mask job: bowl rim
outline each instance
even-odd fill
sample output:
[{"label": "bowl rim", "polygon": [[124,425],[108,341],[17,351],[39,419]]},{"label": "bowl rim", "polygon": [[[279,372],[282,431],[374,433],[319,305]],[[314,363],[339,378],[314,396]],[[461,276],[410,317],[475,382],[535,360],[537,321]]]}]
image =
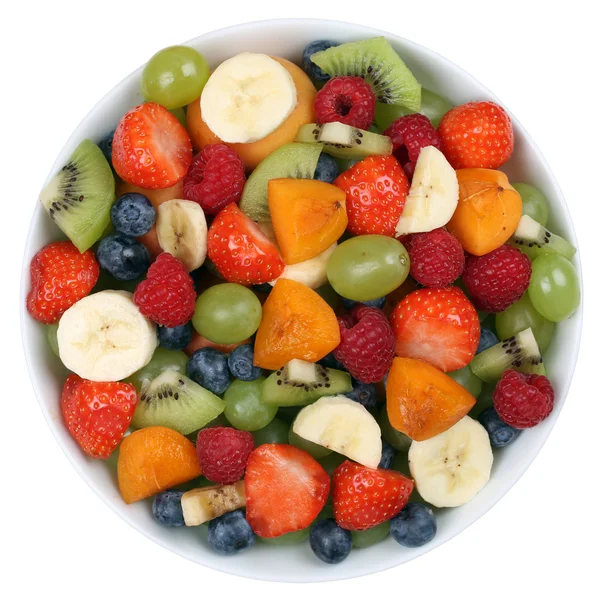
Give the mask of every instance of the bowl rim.
[{"label": "bowl rim", "polygon": [[[416,550],[408,558],[399,556],[398,561],[391,564],[373,566],[348,573],[335,570],[318,572],[313,576],[301,579],[297,577],[286,577],[285,573],[276,573],[269,577],[261,576],[235,567],[222,557],[220,561],[204,560],[201,552],[197,560],[182,552],[175,546],[167,544],[137,523],[116,506],[114,502],[101,491],[76,461],[60,438],[57,425],[42,401],[43,391],[35,373],[30,343],[26,335],[25,324],[29,316],[26,307],[26,299],[29,287],[29,272],[28,251],[34,243],[33,234],[37,204],[35,204],[23,249],[20,292],[20,329],[27,370],[39,407],[54,438],[77,473],[94,492],[109,508],[134,529],[158,545],[194,563],[223,573],[262,581],[310,583],[350,579],[388,570],[415,559],[437,548],[465,530],[482,517],[504,497],[521,478],[541,451],[554,427],[562,410],[564,402],[555,407],[552,421],[542,434],[538,436],[528,458],[517,465],[508,484],[479,510],[471,513],[464,519],[460,529],[449,535],[436,536],[432,542]],[[503,106],[518,126],[521,134],[535,152],[546,174],[556,190],[558,199],[567,218],[565,225],[569,230],[570,237],[578,250],[574,266],[578,276],[581,292],[580,306],[570,319],[576,320],[577,325],[574,331],[572,368],[564,380],[563,401],[567,398],[577,365],[583,326],[584,295],[581,250],[568,205],[553,172],[540,149],[527,131],[513,114],[499,98],[465,69],[437,52],[402,36],[384,30],[342,20],[310,18],[273,18],[245,22],[212,30],[181,43],[183,45],[192,45],[200,39],[207,43],[212,38],[252,29],[258,26],[301,26],[309,28],[313,25],[349,26],[360,30],[366,35],[380,35],[400,41],[423,55],[460,72],[463,77],[470,80],[484,92],[488,98]],[[78,137],[81,127],[105,100],[126,81],[138,77],[144,68],[143,64],[117,83],[94,104],[67,139],[44,181],[44,187],[61,164],[60,154]]]}]

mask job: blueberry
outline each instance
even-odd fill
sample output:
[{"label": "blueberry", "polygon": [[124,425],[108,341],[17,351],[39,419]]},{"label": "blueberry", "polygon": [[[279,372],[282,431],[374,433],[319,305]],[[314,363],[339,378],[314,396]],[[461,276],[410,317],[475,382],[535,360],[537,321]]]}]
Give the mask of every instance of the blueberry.
[{"label": "blueberry", "polygon": [[158,337],[159,345],[168,350],[183,350],[191,341],[193,334],[193,327],[190,321],[183,325],[172,327],[158,326]]},{"label": "blueberry", "polygon": [[113,130],[104,138],[98,143],[98,145],[110,165],[112,166],[112,149],[113,141],[115,130]]},{"label": "blueberry", "polygon": [[322,360],[321,358],[320,364],[325,367],[339,370],[346,371],[346,367],[339,361],[334,356],[333,352],[328,353]]},{"label": "blueberry", "polygon": [[96,255],[100,266],[116,279],[128,281],[140,278],[147,270],[150,264],[150,256],[148,251],[145,246],[131,237],[117,233],[115,234],[110,234],[101,240],[96,251]]},{"label": "blueberry", "polygon": [[345,310],[350,310],[358,304],[362,304],[365,306],[377,308],[382,309],[385,303],[386,299],[385,297],[382,297],[363,302],[359,302],[343,298],[342,299]]},{"label": "blueberry", "polygon": [[391,469],[392,467],[393,460],[395,456],[395,451],[393,447],[388,443],[384,440],[382,440],[382,456],[378,468],[387,469]]},{"label": "blueberry", "polygon": [[164,491],[154,497],[152,505],[152,511],[156,520],[163,525],[178,527],[185,525],[182,509],[181,500],[183,493],[182,491]]},{"label": "blueberry", "polygon": [[309,76],[311,78],[316,81],[326,81],[330,79],[330,76],[325,73],[315,64],[310,59],[310,57],[317,52],[339,45],[335,42],[324,40],[317,40],[308,44],[305,48],[302,55],[302,65],[304,70]]},{"label": "blueberry", "polygon": [[481,329],[480,338],[479,344],[476,353],[478,354],[486,350],[499,343],[498,337],[490,330],[486,328],[482,327]]},{"label": "blueberry", "polygon": [[311,548],[317,557],[321,560],[329,564],[336,564],[342,562],[349,554],[352,548],[352,536],[350,531],[342,528],[331,518],[320,520],[313,524],[310,530],[309,540]]},{"label": "blueberry", "polygon": [[268,283],[264,283],[262,284],[256,284],[252,286],[253,290],[260,293],[268,294],[272,291],[273,287]]},{"label": "blueberry", "polygon": [[134,237],[139,237],[149,232],[152,228],[156,219],[156,211],[148,198],[142,194],[136,193],[129,193],[121,195],[111,208],[111,220],[116,230],[121,233]]},{"label": "blueberry", "polygon": [[399,514],[392,518],[390,522],[390,531],[391,535],[396,542],[403,546],[411,548],[419,547],[429,542],[435,537],[437,530],[437,523],[436,518],[431,508],[423,504],[411,502],[406,505]]},{"label": "blueberry", "polygon": [[222,516],[211,520],[208,525],[208,541],[214,550],[218,553],[224,555],[229,555],[237,553],[239,551],[252,546],[255,542],[255,536],[245,517],[244,513],[241,509],[237,509]]},{"label": "blueberry", "polygon": [[217,395],[223,394],[232,381],[227,362],[227,358],[225,354],[215,349],[206,347],[198,350],[192,354],[188,361],[186,369],[187,375],[195,382]]},{"label": "blueberry", "polygon": [[481,412],[478,419],[489,434],[491,446],[498,448],[507,446],[519,436],[522,431],[505,423],[499,416],[495,408],[492,405]]},{"label": "blueberry", "polygon": [[355,380],[353,382],[353,387],[352,391],[345,394],[350,399],[363,405],[365,408],[370,409],[375,407],[377,402],[377,390],[375,384],[365,384],[359,381]]},{"label": "blueberry", "polygon": [[339,174],[339,168],[335,159],[331,156],[322,152],[318,160],[313,178],[327,183],[333,183]]},{"label": "blueberry", "polygon": [[234,377],[243,381],[252,381],[258,378],[262,375],[263,371],[260,367],[255,367],[253,364],[254,353],[252,344],[245,344],[235,348],[228,358],[228,366],[231,373]]}]

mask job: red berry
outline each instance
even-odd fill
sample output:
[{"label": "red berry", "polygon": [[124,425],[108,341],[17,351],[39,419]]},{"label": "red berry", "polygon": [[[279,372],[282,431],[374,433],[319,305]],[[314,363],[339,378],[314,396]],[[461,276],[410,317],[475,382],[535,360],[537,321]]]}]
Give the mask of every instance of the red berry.
[{"label": "red berry", "polygon": [[423,360],[445,372],[461,369],[469,364],[476,353],[480,336],[480,324],[477,312],[463,292],[458,287],[430,288],[417,290],[410,293],[392,311],[391,321],[396,340],[396,356]]},{"label": "red berry", "polygon": [[201,152],[195,156],[183,181],[183,194],[185,199],[197,202],[203,209],[206,214],[215,215],[226,206],[231,203],[239,203],[246,180],[244,166],[241,159],[234,150],[223,144],[209,144],[203,148]]},{"label": "red berry", "polygon": [[330,480],[328,474],[318,462],[305,451],[287,444],[262,444],[251,453],[247,463],[245,479],[246,509],[246,517],[253,531],[261,537],[271,538],[308,527],[315,519],[326,503],[330,487]]},{"label": "red berry", "polygon": [[410,261],[410,274],[417,282],[426,287],[446,287],[458,279],[463,272],[465,261],[465,256],[461,245],[456,238],[444,229],[437,229],[430,232],[413,234],[408,236],[401,240],[409,253]]},{"label": "red berry", "polygon": [[424,115],[420,114],[411,114],[397,119],[385,130],[384,134],[392,139],[394,156],[398,159],[408,177],[412,179],[412,175],[414,171],[415,164],[418,158],[421,148],[432,145],[439,149],[440,147],[440,139],[438,134],[428,118]]},{"label": "red berry", "polygon": [[123,116],[114,133],[112,145],[112,162],[116,172],[125,182],[147,189],[161,189],[173,186],[185,176],[192,160],[192,144],[187,132],[174,115],[162,106],[152,102],[148,102],[131,109]]},{"label": "red berry", "polygon": [[43,323],[48,324],[56,322],[65,311],[78,301],[89,294],[96,283],[99,275],[99,266],[93,253],[89,250],[81,254],[71,242],[65,241],[52,243],[46,246],[33,257],[30,266],[31,289],[27,297],[26,305],[29,312],[35,319]]},{"label": "red berry", "polygon": [[339,176],[334,183],[346,192],[346,207],[348,219],[348,229],[353,235],[376,234],[394,236],[396,226],[401,215],[409,188],[409,182],[398,161],[392,156],[370,156],[354,165]]},{"label": "red berry", "polygon": [[107,459],[119,444],[128,428],[132,419],[137,402],[137,394],[133,384],[118,382],[96,382],[83,379],[76,375],[70,375],[65,381],[61,398],[61,409],[68,431],[87,455],[93,458]]},{"label": "red berry", "polygon": [[544,376],[532,374],[523,374],[513,370],[507,370],[503,374],[494,391],[493,398],[494,406],[500,418],[507,424],[519,429],[533,427],[548,417],[553,410],[554,402],[554,390],[548,379]]},{"label": "red berry", "polygon": [[285,266],[274,244],[265,236],[256,223],[251,220],[240,210],[236,204],[229,204],[215,218],[208,231],[208,256],[223,277],[230,282],[242,284],[260,284],[272,281],[281,275]]},{"label": "red berry", "polygon": [[254,448],[253,436],[248,431],[242,431],[229,427],[211,427],[198,432],[196,444],[197,455],[201,466],[203,475],[211,481],[223,484],[232,484],[242,479],[246,468],[248,457]]},{"label": "red berry", "polygon": [[383,469],[373,469],[345,460],[334,472],[333,476],[332,495],[334,516],[337,523],[340,527],[350,530],[365,530],[391,519],[401,511],[407,503],[414,487],[413,481],[399,472]]},{"label": "red berry", "polygon": [[383,312],[379,309],[372,307],[367,307],[359,304],[348,314],[338,317],[341,341],[334,351],[335,358],[342,363],[354,378],[364,383],[373,383],[381,381],[387,372],[394,357],[395,341],[392,329]]},{"label": "red berry", "polygon": [[192,317],[194,313],[196,296],[193,280],[181,262],[169,253],[161,253],[148,270],[146,279],[137,285],[132,299],[145,317],[162,326],[173,327],[186,324]]},{"label": "red berry", "polygon": [[463,280],[468,293],[475,307],[479,310],[491,313],[497,313],[505,310],[520,299],[528,288],[532,271],[531,260],[522,252],[518,249],[508,245],[504,245],[483,256],[468,256],[463,274]]},{"label": "red berry", "polygon": [[375,116],[376,97],[371,87],[361,77],[353,76],[340,76],[329,80],[317,94],[314,103],[314,107],[318,123],[340,122],[366,131],[371,125]]},{"label": "red berry", "polygon": [[511,119],[503,108],[492,102],[484,101],[480,102],[470,102],[451,109],[442,119],[438,128],[442,151],[453,168],[457,169],[468,168],[483,168],[496,169],[506,162],[512,154],[514,146],[514,137]]}]

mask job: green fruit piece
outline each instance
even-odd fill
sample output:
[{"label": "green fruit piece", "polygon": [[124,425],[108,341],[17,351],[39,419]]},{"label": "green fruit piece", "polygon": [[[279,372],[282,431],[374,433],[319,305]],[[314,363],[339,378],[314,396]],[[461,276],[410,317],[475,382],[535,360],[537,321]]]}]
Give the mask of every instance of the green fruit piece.
[{"label": "green fruit piece", "polygon": [[390,444],[395,450],[402,452],[407,452],[413,442],[410,437],[392,427],[387,413],[387,409],[384,405],[379,414],[378,423],[379,423],[383,440]]},{"label": "green fruit piece", "polygon": [[289,433],[289,444],[299,448],[305,451],[316,459],[320,459],[332,453],[332,450],[303,438],[295,433],[290,426]]},{"label": "green fruit piece", "polygon": [[166,370],[176,371],[185,375],[188,357],[184,352],[180,351],[167,350],[159,346],[154,352],[152,358],[148,364],[130,376],[126,381],[133,384],[140,395],[152,381],[160,376]]},{"label": "green fruit piece", "polygon": [[187,118],[186,113],[183,107],[179,107],[181,108],[176,108],[169,111],[179,120],[179,122],[185,127],[187,127]]},{"label": "green fruit piece", "polygon": [[234,380],[224,394],[225,408],[225,416],[232,426],[238,429],[252,432],[263,428],[273,420],[277,412],[277,407],[263,402],[261,391],[265,378],[261,377],[252,381]]},{"label": "green fruit piece", "polygon": [[293,423],[297,415],[303,407],[301,406],[283,406],[278,408],[277,417],[289,424]]},{"label": "green fruit piece", "polygon": [[309,537],[310,531],[310,527],[285,534],[272,538],[264,538],[257,536],[259,541],[272,545],[291,545],[303,542]]},{"label": "green fruit piece", "polygon": [[[431,122],[433,127],[437,128],[442,118],[453,106],[450,102],[441,96],[427,89],[422,88],[421,93],[421,108],[418,112],[426,116]],[[405,116],[416,112],[400,105],[384,104],[378,102],[376,105],[375,122],[381,131],[385,131],[396,119]]]},{"label": "green fruit piece", "polygon": [[390,525],[389,521],[385,522],[365,530],[356,531],[352,531],[353,548],[366,548],[374,545],[380,542],[388,536],[390,531]]},{"label": "green fruit piece", "polygon": [[253,432],[252,433],[255,445],[257,447],[264,444],[287,444],[289,440],[288,436],[289,428],[290,428],[289,423],[277,418],[275,418],[264,427]]},{"label": "green fruit piece", "polygon": [[472,418],[477,419],[480,413],[487,408],[493,406],[493,393],[496,385],[492,384],[484,383],[480,394],[475,405],[474,405],[469,414]]},{"label": "green fruit piece", "polygon": [[474,375],[469,365],[453,372],[448,372],[447,374],[469,392],[473,397],[477,399],[482,390],[482,381],[478,377]]},{"label": "green fruit piece", "polygon": [[522,201],[522,215],[528,215],[543,226],[546,226],[549,216],[549,205],[545,196],[536,188],[526,183],[512,183],[511,185],[515,188],[521,197]]},{"label": "green fruit piece", "polygon": [[46,325],[46,337],[49,345],[53,352],[56,356],[60,357],[57,337],[58,323]]},{"label": "green fruit piece", "polygon": [[222,413],[202,427],[186,435],[194,444],[196,442],[197,436],[200,430],[207,428],[214,427],[231,427],[231,424],[228,422],[223,413]]},{"label": "green fruit piece", "polygon": [[333,475],[333,473],[344,461],[349,460],[344,456],[335,452],[331,452],[331,453],[318,459],[318,461],[328,474],[331,478]]},{"label": "green fruit piece", "polygon": [[341,303],[341,298],[329,284],[325,284],[315,290],[327,303],[331,308],[335,310],[340,307]]},{"label": "green fruit piece", "polygon": [[511,244],[523,251],[533,260],[538,256],[548,253],[555,253],[570,259],[575,255],[576,249],[565,239],[551,232],[538,222],[528,215],[523,215],[520,220],[516,230],[510,240]]},{"label": "green fruit piece", "polygon": [[[408,459],[408,452],[398,452],[395,456],[392,463],[392,469],[401,473],[407,476],[407,477],[411,477]],[[423,499],[415,486],[409,500],[412,502],[417,502],[427,504]]]},{"label": "green fruit piece", "polygon": [[115,198],[115,182],[112,170],[100,148],[88,139],[82,141],[72,154],[67,163],[51,180],[40,194],[40,201],[53,220],[81,252],[90,248],[102,235],[110,221],[110,210]]}]

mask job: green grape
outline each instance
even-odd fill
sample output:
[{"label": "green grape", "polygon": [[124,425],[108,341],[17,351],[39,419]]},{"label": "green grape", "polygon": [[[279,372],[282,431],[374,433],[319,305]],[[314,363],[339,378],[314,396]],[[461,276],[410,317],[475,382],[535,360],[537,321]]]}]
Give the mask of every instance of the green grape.
[{"label": "green grape", "polygon": [[487,408],[493,406],[493,393],[495,388],[494,384],[483,383],[481,391],[477,399],[477,401],[469,413],[472,418],[477,419],[480,413]]},{"label": "green grape", "polygon": [[404,246],[398,241],[390,237],[379,235],[364,235],[349,239],[339,245],[332,254],[327,265],[327,274],[329,281],[334,289],[340,296],[357,301],[367,301],[386,295],[401,285],[406,279],[409,273],[410,263],[408,254]]},{"label": "green grape", "polygon": [[341,298],[329,284],[327,284],[320,287],[315,290],[327,303],[332,309],[336,310],[340,306],[341,302]]},{"label": "green grape", "polygon": [[185,436],[191,441],[195,443],[197,438],[198,433],[203,429],[214,427],[231,427],[231,424],[228,422],[223,413],[222,413],[214,419],[208,423],[203,427],[188,434]]},{"label": "green grape", "polygon": [[538,313],[534,307],[527,293],[520,300],[512,305],[506,310],[495,315],[495,325],[498,337],[502,340],[509,338],[526,329],[531,328],[540,350],[542,354],[546,351],[550,344],[554,332],[555,324]]},{"label": "green grape", "polygon": [[[411,477],[410,472],[407,452],[398,452],[395,456],[392,463],[392,470],[399,472],[408,477]],[[410,502],[426,503],[422,497],[417,490],[416,486],[415,486],[409,498]]]},{"label": "green grape", "polygon": [[179,121],[184,127],[187,127],[187,117],[184,108],[177,108],[170,111]]},{"label": "green grape", "polygon": [[296,434],[290,426],[289,433],[289,444],[297,447],[305,451],[313,457],[313,458],[318,459],[322,458],[332,453],[332,450],[320,445],[307,440]]},{"label": "green grape", "polygon": [[331,477],[336,468],[342,464],[347,458],[344,456],[335,452],[331,452],[331,453],[317,460],[328,474]]},{"label": "green grape", "polygon": [[126,381],[133,384],[139,392],[154,379],[167,369],[172,369],[184,374],[186,373],[186,366],[188,361],[188,357],[184,352],[180,351],[167,350],[159,346],[155,351],[150,362],[145,366],[130,376]]},{"label": "green grape", "polygon": [[288,440],[289,424],[277,418],[275,418],[264,427],[255,431],[252,433],[255,445],[257,447],[264,444],[287,444]]},{"label": "green grape", "polygon": [[285,406],[283,407],[279,407],[277,414],[278,418],[290,424],[293,422],[297,415],[303,407],[301,406],[291,406],[287,407]]},{"label": "green grape", "polygon": [[389,420],[386,407],[384,407],[379,414],[378,422],[380,426],[382,438],[393,447],[396,451],[406,452],[410,447],[412,440],[405,434],[393,428]]},{"label": "green grape", "polygon": [[57,339],[58,321],[57,323],[46,325],[46,335],[48,343],[53,352],[56,356],[60,357],[58,343]]},{"label": "green grape", "polygon": [[352,535],[353,547],[358,548],[366,548],[377,544],[388,536],[390,529],[389,521],[385,522],[365,530],[355,531],[351,531]]},{"label": "green grape", "polygon": [[527,215],[545,227],[549,217],[549,205],[547,200],[543,194],[536,188],[526,183],[512,183],[511,185],[515,188],[521,197],[522,201],[522,213]]},{"label": "green grape", "polygon": [[173,46],[161,50],[151,57],[143,70],[141,85],[142,94],[146,100],[158,103],[170,110],[183,107],[199,97],[210,75],[209,65],[205,58],[198,52],[192,48],[184,46]]},{"label": "green grape", "polygon": [[288,545],[300,543],[308,539],[310,532],[310,527],[308,527],[303,529],[285,534],[272,538],[263,538],[258,535],[258,540],[264,543],[272,545]]},{"label": "green grape", "polygon": [[248,431],[255,431],[263,428],[273,420],[277,412],[277,407],[263,403],[261,395],[261,387],[266,377],[261,377],[252,381],[234,380],[224,394],[225,407],[224,414],[231,425],[238,429]]},{"label": "green grape", "polygon": [[192,319],[193,326],[198,333],[209,340],[219,344],[231,344],[240,342],[253,335],[260,324],[262,316],[262,307],[256,295],[249,289],[238,284],[230,283],[225,283],[213,286],[202,293],[196,301],[194,315]]},{"label": "green grape", "polygon": [[554,322],[559,322],[565,320],[573,314],[580,304],[580,288],[577,273],[574,267],[566,258],[554,253],[540,256],[533,261],[531,278],[528,293],[534,308],[544,317]]},{"label": "green grape", "polygon": [[328,501],[320,512],[315,520],[316,521],[322,520],[330,518],[334,518],[333,507],[329,499]]},{"label": "green grape", "polygon": [[482,380],[473,374],[471,368],[467,365],[466,367],[452,372],[448,372],[447,375],[453,379],[468,391],[473,396],[477,399],[482,389]]}]

